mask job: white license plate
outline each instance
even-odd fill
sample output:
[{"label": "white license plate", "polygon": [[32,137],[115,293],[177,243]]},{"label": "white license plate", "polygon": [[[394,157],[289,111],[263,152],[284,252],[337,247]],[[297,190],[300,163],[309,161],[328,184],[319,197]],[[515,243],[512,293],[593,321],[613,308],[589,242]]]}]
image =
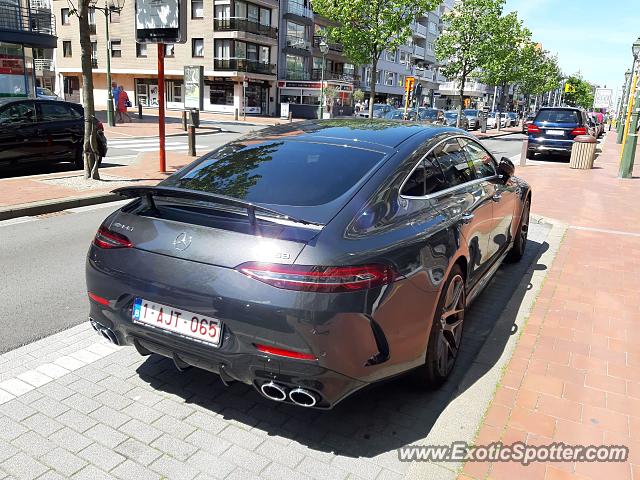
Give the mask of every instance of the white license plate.
[{"label": "white license plate", "polygon": [[562,130],[548,130],[547,129],[546,134],[556,136],[564,136],[564,131]]},{"label": "white license plate", "polygon": [[222,327],[222,323],[217,319],[208,317],[195,313],[140,298],[135,298],[132,313],[132,320],[136,323],[152,326],[164,330],[217,347],[220,343]]}]

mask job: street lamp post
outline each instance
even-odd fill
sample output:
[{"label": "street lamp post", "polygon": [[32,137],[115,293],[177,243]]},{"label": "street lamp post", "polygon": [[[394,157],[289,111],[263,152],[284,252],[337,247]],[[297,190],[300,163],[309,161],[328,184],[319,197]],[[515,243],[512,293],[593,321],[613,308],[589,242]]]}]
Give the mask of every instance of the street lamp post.
[{"label": "street lamp post", "polygon": [[325,99],[324,78],[326,63],[326,56],[329,50],[329,46],[323,37],[319,44],[319,48],[322,55],[321,81],[321,91],[320,104],[318,118],[323,120],[324,114],[324,105]]},{"label": "street lamp post", "polygon": [[630,85],[632,78],[632,70],[627,70],[625,73],[625,79],[620,101],[620,106],[616,123],[617,134],[616,139],[616,143],[621,144],[622,142],[624,130],[623,123],[625,117],[626,111],[626,106],[628,101],[628,97],[630,89]]},{"label": "street lamp post", "polygon": [[[627,113],[627,119],[623,128],[625,135],[623,141],[624,143],[619,173],[620,178],[631,178],[633,170],[635,153],[637,145],[637,135],[638,120],[640,113],[640,89],[637,89],[637,86],[632,84],[630,90],[630,97],[634,92],[634,86],[637,90],[635,98],[630,100],[628,105],[630,110]],[[640,36],[632,46],[632,51],[634,58],[634,68],[640,56]],[[637,74],[632,77],[631,83],[637,82]]]},{"label": "street lamp post", "polygon": [[113,99],[111,80],[110,57],[111,56],[109,26],[109,15],[113,12],[119,14],[124,7],[125,0],[105,0],[105,7],[97,7],[97,0],[90,0],[93,9],[101,11],[105,16],[106,49],[106,69],[107,95],[108,99],[107,106],[107,121],[110,126],[115,126],[115,121]]}]

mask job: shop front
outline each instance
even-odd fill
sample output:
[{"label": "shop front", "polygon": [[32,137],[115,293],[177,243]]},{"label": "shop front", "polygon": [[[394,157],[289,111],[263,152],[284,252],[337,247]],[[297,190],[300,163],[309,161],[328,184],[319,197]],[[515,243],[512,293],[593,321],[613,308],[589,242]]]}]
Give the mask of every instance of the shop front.
[{"label": "shop front", "polygon": [[[311,119],[318,118],[322,92],[322,83],[318,81],[278,81],[279,97],[279,105],[285,103],[289,105],[289,111],[294,118],[304,118]],[[353,83],[334,81],[325,81],[325,97],[324,108],[325,116],[349,116],[353,114]]]},{"label": "shop front", "polygon": [[33,66],[33,60],[32,49],[19,44],[0,42],[0,97],[21,97],[34,96],[35,80]]}]

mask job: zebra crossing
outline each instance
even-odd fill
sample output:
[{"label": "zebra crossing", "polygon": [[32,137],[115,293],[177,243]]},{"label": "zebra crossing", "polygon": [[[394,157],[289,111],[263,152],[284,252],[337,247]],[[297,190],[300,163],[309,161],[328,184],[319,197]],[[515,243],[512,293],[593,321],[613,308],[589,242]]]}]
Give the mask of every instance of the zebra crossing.
[{"label": "zebra crossing", "polygon": [[[159,138],[150,138],[148,139],[110,139],[108,142],[109,149],[118,149],[139,152],[154,152],[159,150]],[[186,151],[188,148],[187,140],[183,137],[179,137],[175,139],[171,137],[167,137],[165,141],[165,151],[177,151],[182,150]]]}]

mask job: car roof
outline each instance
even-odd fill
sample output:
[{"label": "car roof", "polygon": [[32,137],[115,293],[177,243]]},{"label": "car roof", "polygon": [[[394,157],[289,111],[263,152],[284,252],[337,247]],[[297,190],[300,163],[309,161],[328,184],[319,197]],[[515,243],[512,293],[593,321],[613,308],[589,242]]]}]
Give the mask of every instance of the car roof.
[{"label": "car roof", "polygon": [[317,120],[285,124],[267,128],[251,134],[237,141],[244,143],[253,141],[258,142],[272,140],[287,140],[306,141],[331,144],[337,143],[349,146],[382,150],[393,149],[415,135],[422,133],[422,138],[427,139],[450,128],[426,125],[412,122],[403,122],[381,119],[372,119],[347,118],[343,119]]}]

